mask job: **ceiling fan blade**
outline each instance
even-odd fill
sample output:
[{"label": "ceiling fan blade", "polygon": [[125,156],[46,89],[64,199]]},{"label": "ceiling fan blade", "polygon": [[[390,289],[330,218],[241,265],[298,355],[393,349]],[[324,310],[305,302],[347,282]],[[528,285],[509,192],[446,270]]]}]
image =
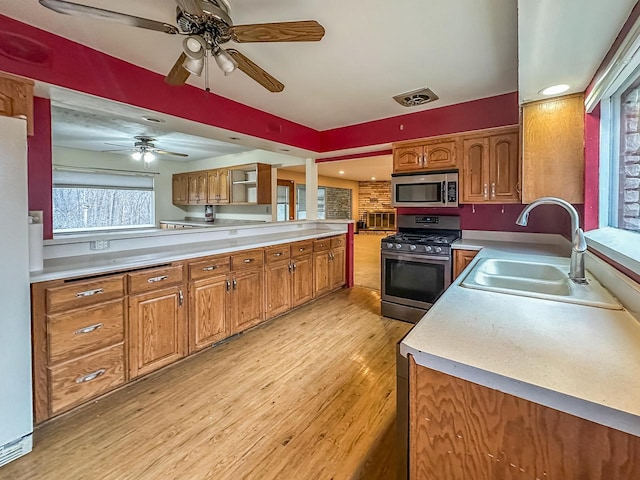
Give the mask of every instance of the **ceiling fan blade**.
[{"label": "ceiling fan blade", "polygon": [[173,66],[168,74],[165,78],[165,82],[170,85],[179,86],[184,85],[190,74],[183,66],[184,61],[187,57],[185,53],[183,52]]},{"label": "ceiling fan blade", "polygon": [[168,155],[182,157],[188,157],[189,155],[181,153],[167,151],[159,149],[157,149],[153,151],[153,153],[161,155]]},{"label": "ceiling fan blade", "polygon": [[237,63],[240,70],[271,92],[280,92],[284,89],[284,85],[256,64],[241,53],[234,49],[225,49],[234,59]]},{"label": "ceiling fan blade", "polygon": [[39,0],[40,4],[59,13],[81,16],[118,23],[151,30],[163,32],[169,34],[178,34],[178,29],[172,25],[157,21],[98,8],[61,0]]},{"label": "ceiling fan blade", "polygon": [[116,146],[116,147],[125,148],[131,148],[129,147],[124,145],[116,144],[105,142],[104,143],[105,145]]},{"label": "ceiling fan blade", "polygon": [[197,0],[176,0],[176,3],[182,12],[187,13],[193,16],[199,16],[201,17],[205,15],[200,4]]},{"label": "ceiling fan blade", "polygon": [[108,153],[125,152],[130,152],[135,151],[135,150],[128,148],[127,149],[123,149],[105,150],[101,150],[102,153]]},{"label": "ceiling fan blade", "polygon": [[324,27],[314,20],[302,21],[271,23],[240,25],[236,25],[229,28],[229,32],[232,40],[238,43],[249,42],[284,42],[307,41],[318,41],[322,39],[325,33]]}]

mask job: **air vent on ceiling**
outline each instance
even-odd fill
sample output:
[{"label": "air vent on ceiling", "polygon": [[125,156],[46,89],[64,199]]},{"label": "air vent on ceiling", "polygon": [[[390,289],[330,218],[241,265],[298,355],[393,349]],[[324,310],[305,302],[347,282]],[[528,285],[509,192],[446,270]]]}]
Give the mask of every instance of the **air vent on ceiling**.
[{"label": "air vent on ceiling", "polygon": [[406,107],[412,107],[422,105],[436,100],[439,98],[434,92],[427,88],[423,88],[417,90],[397,95],[393,97],[397,102]]}]

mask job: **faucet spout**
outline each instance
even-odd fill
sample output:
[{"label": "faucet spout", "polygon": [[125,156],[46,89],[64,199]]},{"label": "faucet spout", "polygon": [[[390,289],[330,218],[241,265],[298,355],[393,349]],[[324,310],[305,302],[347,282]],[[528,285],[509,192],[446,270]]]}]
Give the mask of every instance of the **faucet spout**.
[{"label": "faucet spout", "polygon": [[579,226],[579,216],[575,208],[568,202],[562,199],[554,197],[542,197],[537,199],[527,206],[521,213],[516,221],[516,225],[525,226],[528,224],[528,218],[531,211],[538,206],[544,204],[552,204],[561,206],[569,213],[571,221],[571,240],[572,244],[570,270],[569,278],[576,283],[583,284],[587,283],[584,271],[584,254],[587,250],[587,246],[583,231]]}]

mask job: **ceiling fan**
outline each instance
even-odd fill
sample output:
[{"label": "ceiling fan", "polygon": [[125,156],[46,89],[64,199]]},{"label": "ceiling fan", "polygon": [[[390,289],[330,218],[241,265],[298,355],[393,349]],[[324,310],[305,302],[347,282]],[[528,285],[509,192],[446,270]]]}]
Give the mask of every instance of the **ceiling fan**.
[{"label": "ceiling fan", "polygon": [[188,157],[188,154],[167,151],[157,148],[153,142],[157,139],[147,136],[135,136],[134,139],[136,140],[133,147],[131,148],[122,145],[106,143],[108,145],[123,147],[122,149],[112,150],[105,150],[102,152],[131,152],[131,156],[135,161],[144,160],[145,166],[156,158],[156,155],[167,155],[181,157]]},{"label": "ceiling fan", "polygon": [[185,36],[182,46],[184,50],[164,80],[170,85],[183,85],[191,74],[200,76],[205,68],[209,56],[213,56],[220,69],[227,75],[239,69],[271,92],[280,92],[285,88],[283,84],[240,52],[231,48],[223,49],[221,45],[232,40],[237,43],[258,42],[277,42],[318,41],[323,38],[325,30],[316,20],[239,25],[234,25],[230,16],[230,7],[227,0],[176,0],[176,22],[178,27],[166,23],[62,0],[38,0],[42,5],[56,12],[110,21],[170,34],[177,34]]}]

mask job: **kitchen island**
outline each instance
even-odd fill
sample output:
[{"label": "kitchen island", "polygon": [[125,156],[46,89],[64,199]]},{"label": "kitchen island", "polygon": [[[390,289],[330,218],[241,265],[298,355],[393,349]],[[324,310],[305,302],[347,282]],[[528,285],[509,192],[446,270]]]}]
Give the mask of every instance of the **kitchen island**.
[{"label": "kitchen island", "polygon": [[[527,478],[637,478],[640,458],[640,322],[626,309],[615,310],[467,288],[461,284],[468,273],[484,258],[512,259],[527,258],[537,253],[542,264],[550,253],[557,255],[558,246],[474,241],[465,241],[464,237],[457,248],[482,250],[402,342],[401,353],[410,358],[411,478],[462,478],[489,479],[516,472]],[[609,270],[598,258],[588,256],[588,270],[603,272]],[[629,284],[622,288],[638,288]]]}]

